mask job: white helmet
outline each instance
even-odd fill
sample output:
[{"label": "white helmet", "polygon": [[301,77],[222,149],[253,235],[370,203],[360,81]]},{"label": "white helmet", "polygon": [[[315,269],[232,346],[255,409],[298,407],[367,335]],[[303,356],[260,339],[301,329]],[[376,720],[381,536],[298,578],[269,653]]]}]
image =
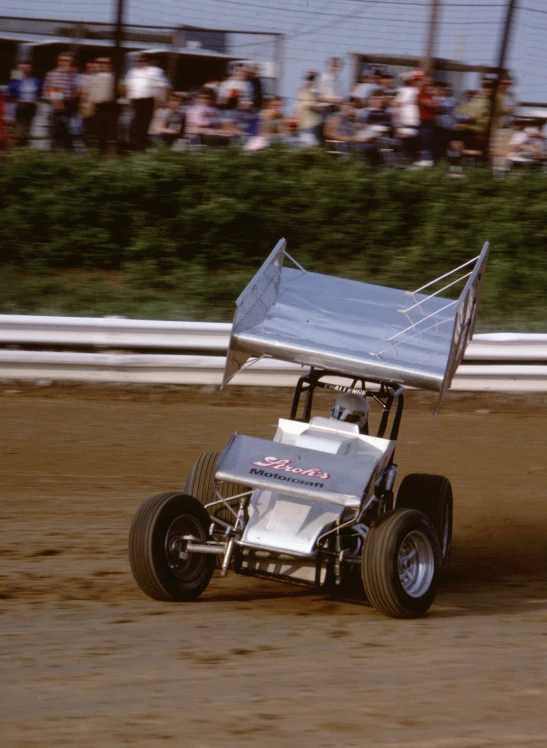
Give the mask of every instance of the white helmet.
[{"label": "white helmet", "polygon": [[367,422],[370,409],[367,401],[365,397],[361,395],[348,393],[344,393],[337,398],[332,410],[332,418],[350,423],[356,423],[361,430]]}]

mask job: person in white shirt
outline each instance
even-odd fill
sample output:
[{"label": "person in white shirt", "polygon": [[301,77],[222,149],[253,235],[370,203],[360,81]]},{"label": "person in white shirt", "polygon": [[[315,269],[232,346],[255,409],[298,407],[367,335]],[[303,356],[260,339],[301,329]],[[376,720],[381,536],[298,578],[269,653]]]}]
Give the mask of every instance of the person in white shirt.
[{"label": "person in white shirt", "polygon": [[328,60],[327,70],[321,74],[317,88],[319,101],[324,104],[331,107],[339,105],[342,100],[341,81],[340,83],[341,60],[337,57],[333,57]]},{"label": "person in white shirt", "polygon": [[418,101],[419,90],[417,84],[419,79],[418,71],[413,71],[405,78],[403,86],[399,90],[397,94],[392,100],[391,108],[395,126],[396,137],[400,139],[406,156],[413,160],[417,157],[417,153],[419,136],[420,116]]},{"label": "person in white shirt", "polygon": [[507,158],[510,165],[526,164],[531,165],[536,165],[544,162],[547,155],[545,139],[543,138],[541,130],[541,122],[533,124],[515,132],[510,139]]},{"label": "person in white shirt", "polygon": [[165,102],[169,84],[162,69],[150,63],[145,55],[138,55],[135,61],[135,65],[126,76],[123,87],[131,105],[132,111],[132,117],[129,134],[131,148],[135,151],[145,151],[148,144],[148,134],[155,107]]},{"label": "person in white shirt", "polygon": [[322,144],[324,141],[324,132],[328,117],[333,113],[337,111],[343,100],[340,77],[340,73],[342,65],[341,59],[337,57],[331,57],[328,61],[326,70],[320,76],[317,82],[317,104],[318,110],[321,116],[321,123],[317,130],[317,136]]},{"label": "person in white shirt", "polygon": [[98,148],[101,154],[106,154],[109,147],[114,147],[117,134],[117,106],[114,95],[114,78],[111,59],[107,56],[96,58],[97,70],[87,88],[86,101],[93,120],[94,134]]},{"label": "person in white shirt", "polygon": [[224,111],[224,119],[245,130],[247,123],[253,104],[253,88],[248,79],[248,74],[246,68],[242,65],[237,65],[233,70],[231,76],[220,85],[218,92],[218,102],[220,106]]}]

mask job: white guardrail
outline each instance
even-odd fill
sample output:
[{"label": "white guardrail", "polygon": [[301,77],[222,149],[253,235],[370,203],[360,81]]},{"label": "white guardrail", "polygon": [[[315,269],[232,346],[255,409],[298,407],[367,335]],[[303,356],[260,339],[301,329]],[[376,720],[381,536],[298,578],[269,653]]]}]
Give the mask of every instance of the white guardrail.
[{"label": "white guardrail", "polygon": [[[153,384],[217,385],[221,382],[231,325],[227,323],[165,322],[109,318],[44,317],[21,315],[0,315],[0,380],[39,380]],[[453,389],[466,391],[547,392],[547,334],[492,333],[475,336],[467,349],[464,362],[459,368],[453,383]],[[305,367],[264,358],[237,375],[233,384],[261,386],[293,386]]]}]

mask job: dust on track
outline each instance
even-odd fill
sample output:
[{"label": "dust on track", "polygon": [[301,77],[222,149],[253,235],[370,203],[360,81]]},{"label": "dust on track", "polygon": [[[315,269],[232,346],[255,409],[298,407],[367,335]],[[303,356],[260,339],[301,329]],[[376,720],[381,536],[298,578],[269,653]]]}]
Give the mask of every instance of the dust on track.
[{"label": "dust on track", "polygon": [[[233,430],[271,438],[277,418],[288,413],[290,397],[285,391],[237,389],[222,394],[190,389],[3,386],[0,390],[2,489],[0,540],[0,630],[3,634],[2,743],[7,746],[257,746],[397,746],[441,748],[545,745],[547,685],[546,401],[538,398],[451,395],[439,418],[431,418],[432,397],[411,392],[397,453],[401,476],[408,472],[438,472],[451,478],[455,495],[454,561],[452,571],[428,618],[416,622],[385,619],[360,601],[342,603],[300,588],[238,577],[215,578],[198,603],[168,606],[146,599],[134,585],[127,563],[127,531],[136,507],[153,493],[182,487],[191,464],[201,452],[221,448]],[[325,413],[332,398],[324,397]]]}]

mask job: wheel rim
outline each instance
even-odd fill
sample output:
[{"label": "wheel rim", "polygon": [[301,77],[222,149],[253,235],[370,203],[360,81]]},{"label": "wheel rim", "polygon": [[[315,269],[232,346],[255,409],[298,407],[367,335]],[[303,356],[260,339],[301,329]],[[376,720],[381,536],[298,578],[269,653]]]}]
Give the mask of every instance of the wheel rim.
[{"label": "wheel rim", "polygon": [[171,571],[177,578],[187,582],[199,577],[205,564],[205,555],[186,551],[187,542],[183,537],[191,535],[201,542],[206,540],[205,534],[200,521],[191,515],[186,514],[178,517],[171,524],[167,532],[165,543],[166,560]]},{"label": "wheel rim", "polygon": [[405,592],[410,596],[414,598],[422,597],[428,590],[433,580],[435,565],[434,552],[430,541],[422,532],[412,531],[405,536],[399,548],[398,559],[398,573],[401,584]]}]

